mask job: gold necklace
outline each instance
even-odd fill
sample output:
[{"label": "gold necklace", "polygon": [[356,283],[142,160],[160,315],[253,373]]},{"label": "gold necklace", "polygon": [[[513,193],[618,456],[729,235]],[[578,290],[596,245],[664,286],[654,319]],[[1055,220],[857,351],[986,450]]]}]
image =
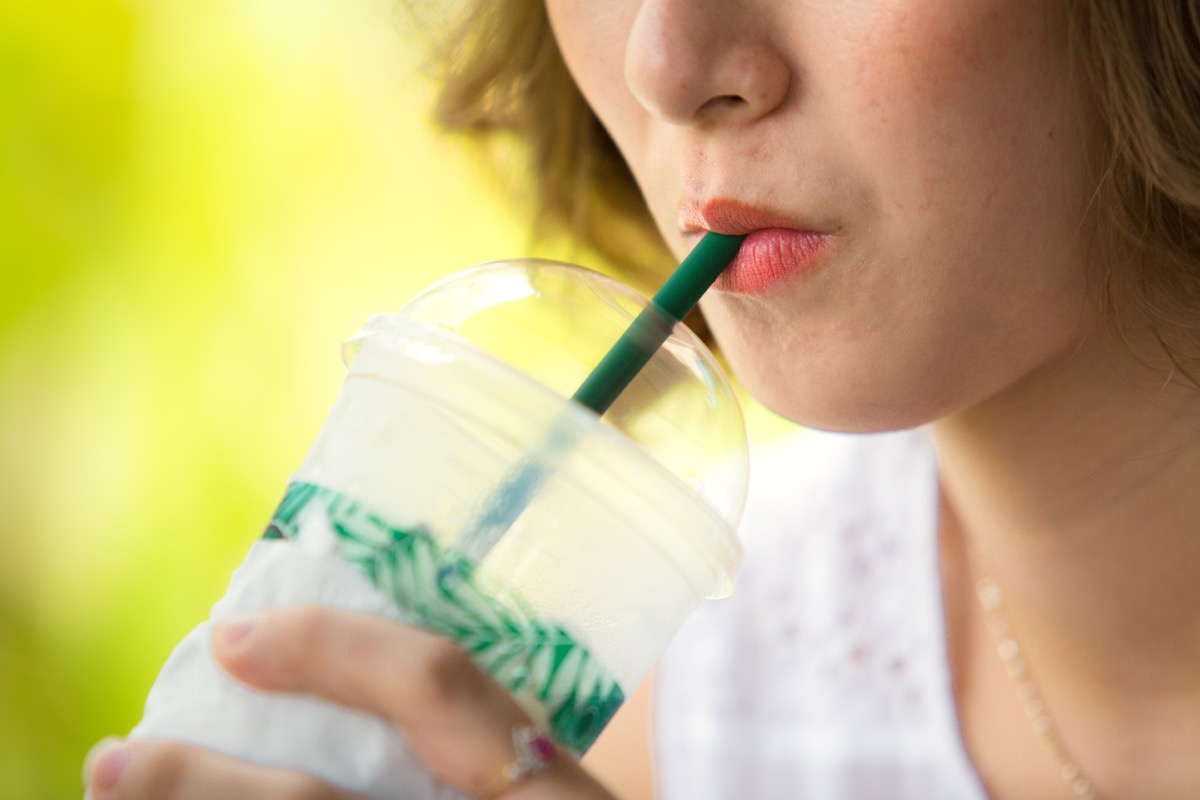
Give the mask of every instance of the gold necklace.
[{"label": "gold necklace", "polygon": [[1033,680],[1021,648],[1003,604],[1003,595],[996,581],[987,575],[979,580],[977,591],[979,602],[985,613],[987,625],[994,638],[997,652],[1015,689],[1024,711],[1039,739],[1057,761],[1061,776],[1080,800],[1102,800],[1092,783],[1083,773],[1063,741]]}]

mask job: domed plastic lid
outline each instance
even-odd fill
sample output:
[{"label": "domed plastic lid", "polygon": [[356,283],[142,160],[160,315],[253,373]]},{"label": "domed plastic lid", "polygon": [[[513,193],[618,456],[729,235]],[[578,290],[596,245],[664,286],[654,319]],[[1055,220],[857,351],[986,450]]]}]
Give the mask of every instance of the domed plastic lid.
[{"label": "domed plastic lid", "polygon": [[[634,290],[602,274],[575,265],[533,259],[494,262],[459,272],[427,288],[400,311],[400,316],[456,334],[483,351],[538,380],[565,398],[570,398],[649,301]],[[623,432],[707,502],[734,529],[740,520],[747,484],[747,448],[743,415],[727,378],[710,350],[681,322],[602,417],[606,423]]]}]

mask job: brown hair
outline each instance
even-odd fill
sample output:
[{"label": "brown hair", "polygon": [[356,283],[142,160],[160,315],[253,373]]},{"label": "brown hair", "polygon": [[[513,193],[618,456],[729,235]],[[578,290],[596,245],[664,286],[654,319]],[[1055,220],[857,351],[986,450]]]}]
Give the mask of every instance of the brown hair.
[{"label": "brown hair", "polygon": [[602,256],[642,290],[657,286],[673,260],[657,233],[631,172],[608,134],[590,110],[567,71],[551,31],[542,0],[483,0],[467,4],[468,13],[433,34],[432,74],[441,89],[433,116],[444,129],[465,134],[485,144],[501,144],[492,154],[498,162],[512,157],[512,139],[518,144],[522,170],[533,174],[536,186],[520,188],[531,195],[536,232],[566,232]]},{"label": "brown hair", "polygon": [[1175,364],[1194,384],[1200,356],[1200,0],[1075,0],[1074,28],[1105,137],[1096,201],[1105,275],[1104,298],[1115,319],[1146,322]]},{"label": "brown hair", "polygon": [[[1095,204],[1104,269],[1103,296],[1114,319],[1144,321],[1186,374],[1200,361],[1200,0],[1071,0],[1073,31],[1102,126]],[[504,131],[524,143],[526,156],[537,177],[536,199],[539,225],[566,230],[633,275],[661,274],[669,260],[626,164],[570,79],[552,36],[541,0],[483,0],[469,5],[469,14],[441,37],[435,73],[442,88],[434,117],[447,128],[487,138]]]}]

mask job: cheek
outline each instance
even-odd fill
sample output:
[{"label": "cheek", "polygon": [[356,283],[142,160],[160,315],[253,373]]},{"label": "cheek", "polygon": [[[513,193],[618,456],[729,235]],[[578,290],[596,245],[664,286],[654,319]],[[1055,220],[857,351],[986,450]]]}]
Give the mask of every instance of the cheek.
[{"label": "cheek", "polygon": [[[847,86],[856,87],[865,103],[864,114],[873,109],[885,117],[898,111],[902,118],[905,105],[915,103],[918,110],[933,110],[940,107],[974,106],[981,109],[997,100],[997,88],[1012,85],[1014,76],[1038,74],[1043,77],[1052,60],[1065,53],[1066,18],[1053,19],[1046,4],[1051,0],[924,0],[891,0],[873,4],[873,12],[866,18],[845,19],[846,30],[837,32],[842,44],[831,44],[842,52],[826,54],[837,58]],[[839,17],[831,14],[830,25],[836,25]]]},{"label": "cheek", "polygon": [[609,130],[626,130],[632,117],[636,112],[636,102],[627,85],[624,73],[626,43],[637,12],[638,3],[627,0],[616,2],[596,2],[592,0],[546,0],[546,11],[558,48],[575,83],[592,109]]},{"label": "cheek", "polygon": [[[1010,308],[1051,309],[1066,296],[1077,301],[1087,266],[1078,244],[1085,225],[1089,171],[1082,142],[1087,136],[1080,71],[1071,60],[1061,3],[1027,0],[987,1],[930,0],[880,4],[890,11],[874,21],[849,62],[843,103],[834,105],[845,160],[870,188],[874,206],[864,218],[862,272],[878,292],[898,291],[900,276],[932,298],[953,298],[966,316],[1006,323]],[[949,326],[958,321],[948,309],[930,317]]]},{"label": "cheek", "polygon": [[846,158],[887,188],[894,181],[895,191],[883,193],[885,201],[909,210],[939,204],[938,193],[983,195],[1002,182],[1012,185],[1023,177],[1018,170],[1030,166],[1029,178],[1037,178],[1062,129],[1081,89],[1068,78],[1074,71],[1068,55],[1066,19],[1061,4],[1050,0],[929,0],[880,2],[864,27],[843,33],[856,45],[843,54],[839,78],[831,76],[829,106],[835,116],[833,124],[848,143]]},{"label": "cheek", "polygon": [[[626,80],[625,59],[630,33],[642,0],[546,0],[548,18],[562,57],[576,85],[597,118],[605,128],[630,168],[642,194],[669,244],[676,248],[676,256],[681,259],[687,252],[668,234],[670,221],[674,220],[678,165],[673,158],[655,155],[655,148],[663,149],[663,142],[657,139],[665,128],[635,98]],[[667,153],[675,152],[673,147],[666,146]]]}]

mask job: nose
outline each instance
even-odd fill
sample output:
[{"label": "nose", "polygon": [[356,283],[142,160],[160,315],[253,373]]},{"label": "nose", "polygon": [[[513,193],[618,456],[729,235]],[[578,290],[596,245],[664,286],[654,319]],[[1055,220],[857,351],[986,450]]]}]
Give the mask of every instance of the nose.
[{"label": "nose", "polygon": [[650,112],[673,124],[698,126],[748,123],[770,114],[782,104],[790,91],[793,75],[788,60],[770,39],[771,26],[742,3],[736,9],[721,0],[645,0],[637,13],[628,40],[625,61],[625,78],[635,98]]}]

